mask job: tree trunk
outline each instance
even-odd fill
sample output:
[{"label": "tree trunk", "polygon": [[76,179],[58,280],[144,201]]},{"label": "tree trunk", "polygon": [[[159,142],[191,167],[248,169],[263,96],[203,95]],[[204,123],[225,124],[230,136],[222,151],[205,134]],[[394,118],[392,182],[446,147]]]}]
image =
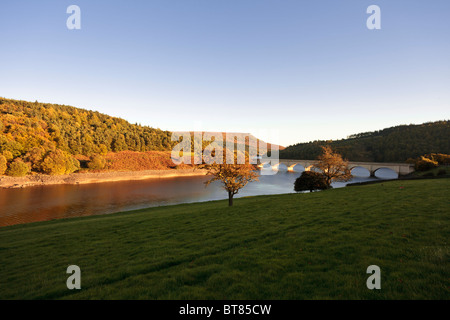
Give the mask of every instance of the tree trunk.
[{"label": "tree trunk", "polygon": [[233,206],[233,198],[234,194],[231,192],[228,193],[229,197],[229,206]]}]

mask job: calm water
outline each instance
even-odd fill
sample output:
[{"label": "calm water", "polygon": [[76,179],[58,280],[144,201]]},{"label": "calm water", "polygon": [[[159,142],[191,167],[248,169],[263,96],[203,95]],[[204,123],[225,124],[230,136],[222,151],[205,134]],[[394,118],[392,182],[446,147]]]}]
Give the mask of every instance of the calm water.
[{"label": "calm water", "polygon": [[[104,214],[172,204],[227,199],[227,194],[217,182],[205,188],[204,182],[209,178],[202,176],[198,177],[186,177],[105,183],[80,185],[66,185],[42,186],[19,189],[0,189],[0,227],[10,225],[64,218]],[[295,179],[301,174],[297,172],[280,172],[274,175],[261,175],[259,181],[250,183],[239,192],[235,197],[270,194],[293,193],[293,186]],[[368,172],[356,167],[352,172],[355,176],[350,182],[366,181],[377,179],[368,177]],[[381,169],[377,171],[378,178],[389,179],[398,177],[393,171]],[[346,183],[333,183],[334,187],[344,187]]]}]

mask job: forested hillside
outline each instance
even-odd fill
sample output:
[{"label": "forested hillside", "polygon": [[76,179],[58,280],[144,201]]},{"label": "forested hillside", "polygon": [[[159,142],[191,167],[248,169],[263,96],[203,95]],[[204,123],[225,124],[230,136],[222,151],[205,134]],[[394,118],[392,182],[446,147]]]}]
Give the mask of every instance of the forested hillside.
[{"label": "forested hillside", "polygon": [[[175,167],[170,154],[177,141],[171,141],[172,132],[162,130],[136,124],[131,124],[125,120],[96,112],[69,106],[35,102],[31,102],[0,98],[0,175],[22,176],[30,173],[63,174],[71,173],[81,169],[90,170],[139,170],[166,169]],[[234,133],[230,139],[234,139],[235,145],[239,145],[239,137],[247,135],[240,133]],[[247,150],[257,146],[249,146],[249,138],[243,140]],[[211,141],[201,141],[202,151]],[[194,141],[193,132],[191,141],[193,150]],[[225,133],[218,133],[223,135],[226,142]]]},{"label": "forested hillside", "polygon": [[69,106],[42,103],[11,100],[0,98],[0,149],[9,151],[16,157],[35,147],[44,147],[47,151],[56,148],[74,154],[90,155],[94,153],[105,153],[109,151],[119,152],[124,150],[139,151],[162,150],[170,150],[172,145],[170,138],[172,133],[149,127],[131,124],[122,119],[109,116],[98,112],[85,110]]},{"label": "forested hillside", "polygon": [[351,161],[397,162],[403,162],[410,158],[416,158],[422,155],[432,153],[437,153],[450,154],[450,121],[438,121],[417,125],[401,125],[377,131],[361,133],[349,136],[347,139],[332,141],[317,141],[306,143],[301,143],[290,146],[280,152],[280,158],[289,159],[316,159],[321,152],[320,146],[328,144],[345,158]]},{"label": "forested hillside", "polygon": [[[0,98],[0,175],[22,176],[31,172],[53,174],[64,174],[77,171],[84,167],[87,170],[140,170],[169,168],[174,166],[170,159],[170,152],[176,143],[171,141],[171,132],[130,123],[125,120],[96,112],[63,105],[22,101]],[[426,154],[435,153],[450,154],[450,121],[440,121],[418,125],[404,125],[373,132],[360,133],[338,141],[318,141],[297,144],[280,151],[280,158],[293,159],[315,159],[321,152],[320,146],[330,144],[334,150],[342,154],[346,158],[353,161],[400,162]],[[247,137],[244,143],[247,149],[256,148]],[[238,132],[231,137],[238,144],[235,136],[243,135]],[[202,150],[210,143],[203,141]],[[266,152],[260,148],[259,152]],[[224,141],[228,139],[223,135]]]},{"label": "forested hillside", "polygon": [[132,124],[122,119],[91,111],[63,105],[22,101],[0,98],[0,175],[4,173],[11,175],[23,175],[32,171],[53,174],[61,174],[77,171],[80,167],[80,162],[76,159],[93,159],[91,169],[103,169],[106,165],[105,159],[102,159],[100,155],[105,155],[109,152],[134,151],[140,152],[153,151],[169,151],[176,142],[171,142],[171,132],[140,125]]}]

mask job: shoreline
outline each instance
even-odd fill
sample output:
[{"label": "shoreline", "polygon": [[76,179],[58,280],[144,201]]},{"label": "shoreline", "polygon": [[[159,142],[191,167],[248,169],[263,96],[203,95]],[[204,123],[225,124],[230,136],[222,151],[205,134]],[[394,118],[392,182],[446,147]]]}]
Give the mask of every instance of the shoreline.
[{"label": "shoreline", "polygon": [[100,172],[75,173],[63,175],[52,175],[38,174],[21,177],[0,176],[0,188],[22,188],[36,186],[58,185],[65,184],[84,184],[97,183],[138,180],[151,179],[158,179],[191,176],[199,176],[206,175],[207,170],[203,169],[194,168],[190,169],[180,169],[158,170],[126,171]]}]

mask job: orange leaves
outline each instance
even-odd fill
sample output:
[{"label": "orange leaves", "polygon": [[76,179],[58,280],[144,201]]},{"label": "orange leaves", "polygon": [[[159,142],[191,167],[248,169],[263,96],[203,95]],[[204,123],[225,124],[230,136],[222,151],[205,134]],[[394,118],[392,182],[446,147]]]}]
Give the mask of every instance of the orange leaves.
[{"label": "orange leaves", "polygon": [[115,153],[108,153],[105,157],[107,161],[107,166],[105,167],[109,170],[118,171],[129,171],[152,170],[162,170],[169,169],[175,167],[168,152],[153,151],[143,152],[125,151]]},{"label": "orange leaves", "polygon": [[318,163],[314,166],[319,169],[325,177],[329,186],[333,181],[349,181],[352,177],[350,169],[348,167],[348,161],[342,159],[342,157],[340,154],[333,152],[330,146],[322,146],[323,152],[318,158]]},{"label": "orange leaves", "polygon": [[210,180],[206,182],[207,185],[214,181],[221,181],[223,185],[224,189],[233,194],[235,194],[249,182],[258,180],[258,176],[251,165],[222,164],[215,164],[210,167],[207,174],[213,176]]}]

